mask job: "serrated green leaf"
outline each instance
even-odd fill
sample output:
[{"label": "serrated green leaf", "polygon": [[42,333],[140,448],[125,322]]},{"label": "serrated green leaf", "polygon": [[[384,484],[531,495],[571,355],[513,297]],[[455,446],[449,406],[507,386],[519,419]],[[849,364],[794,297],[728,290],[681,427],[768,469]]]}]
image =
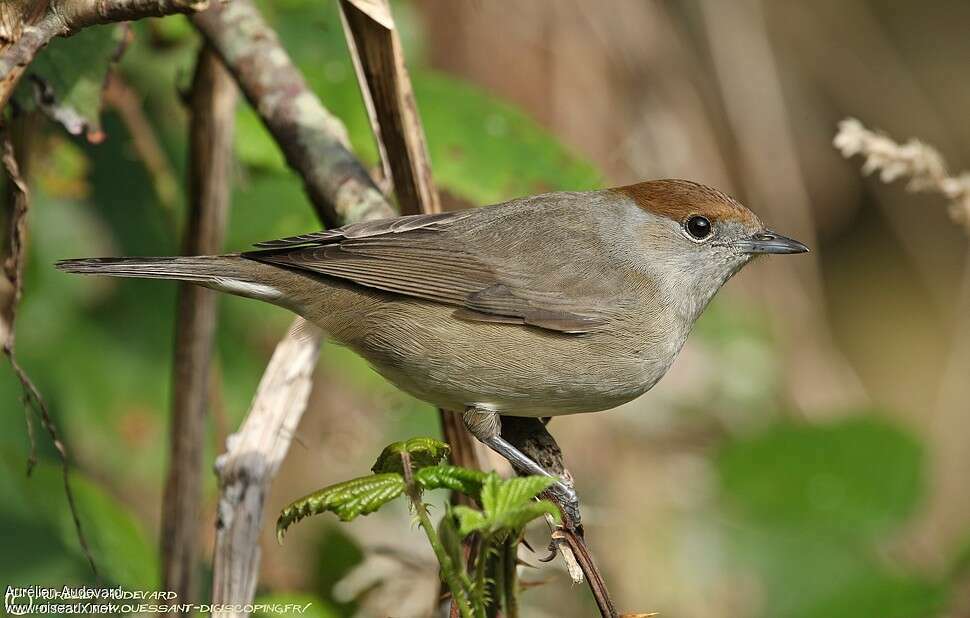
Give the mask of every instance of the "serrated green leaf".
[{"label": "serrated green leaf", "polygon": [[456,506],[453,510],[459,524],[459,532],[463,537],[477,531],[489,535],[501,532],[517,532],[534,519],[547,513],[558,519],[560,515],[557,507],[548,500],[533,500],[540,492],[552,485],[554,478],[538,476],[518,477],[503,480],[493,473],[489,473],[484,480],[481,491],[482,511],[462,506]]},{"label": "serrated green leaf", "polygon": [[401,454],[406,452],[411,457],[412,469],[417,470],[429,466],[433,466],[440,462],[450,451],[450,447],[442,441],[428,437],[416,437],[403,441],[395,442],[387,446],[381,453],[371,470],[377,474],[389,472],[403,473]]},{"label": "serrated green leaf", "polygon": [[388,502],[396,498],[403,493],[405,486],[404,478],[399,473],[386,473],[357,478],[330,486],[308,495],[292,503],[282,510],[277,522],[277,539],[281,542],[287,527],[309,516],[332,511],[343,521],[349,521],[361,515],[366,515],[375,511]]},{"label": "serrated green leaf", "polygon": [[489,525],[489,520],[484,512],[462,505],[458,505],[453,508],[453,513],[458,523],[458,531],[461,537],[463,538],[476,531],[488,529]]},{"label": "serrated green leaf", "polygon": [[556,481],[552,477],[540,476],[534,476],[516,477],[500,481],[496,475],[495,477],[487,479],[482,489],[482,505],[485,510],[495,513],[500,513],[528,503],[537,495],[552,485]]},{"label": "serrated green leaf", "polygon": [[425,467],[415,473],[415,480],[426,490],[439,489],[447,489],[460,492],[473,498],[478,499],[484,483],[489,474],[481,471],[468,469],[453,465],[441,464],[441,465]]}]

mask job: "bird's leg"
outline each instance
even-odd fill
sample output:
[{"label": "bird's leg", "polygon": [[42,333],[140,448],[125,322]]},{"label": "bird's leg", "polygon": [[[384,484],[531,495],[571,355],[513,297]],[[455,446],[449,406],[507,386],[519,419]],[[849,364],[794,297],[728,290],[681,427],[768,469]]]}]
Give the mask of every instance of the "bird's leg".
[{"label": "bird's leg", "polygon": [[470,433],[487,446],[508,460],[517,471],[529,474],[553,477],[557,480],[546,492],[559,506],[563,513],[566,524],[578,531],[582,530],[578,496],[569,482],[549,472],[507,440],[501,435],[502,425],[499,415],[495,411],[477,407],[467,407],[462,416],[463,422]]}]

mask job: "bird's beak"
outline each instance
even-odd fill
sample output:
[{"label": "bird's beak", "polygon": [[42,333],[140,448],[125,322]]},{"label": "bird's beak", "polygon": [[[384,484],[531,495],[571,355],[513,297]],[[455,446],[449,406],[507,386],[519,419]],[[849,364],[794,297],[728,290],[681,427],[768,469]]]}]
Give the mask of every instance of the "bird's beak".
[{"label": "bird's beak", "polygon": [[769,230],[764,230],[754,234],[750,237],[739,241],[738,245],[742,251],[752,254],[794,254],[808,252],[809,248],[801,242]]}]

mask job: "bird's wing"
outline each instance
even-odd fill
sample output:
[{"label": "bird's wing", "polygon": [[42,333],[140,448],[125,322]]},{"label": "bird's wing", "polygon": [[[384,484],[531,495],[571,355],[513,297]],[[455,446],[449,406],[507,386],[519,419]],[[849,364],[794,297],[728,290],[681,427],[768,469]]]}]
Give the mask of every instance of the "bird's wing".
[{"label": "bird's wing", "polygon": [[[416,215],[354,224],[339,228],[257,244],[262,250],[242,253],[245,258],[345,279],[364,286],[458,307],[456,316],[468,320],[525,324],[563,333],[584,333],[606,322],[610,315],[600,307],[608,306],[612,289],[608,279],[594,273],[569,275],[560,271],[561,263],[558,258],[535,261],[535,250],[508,248],[486,251],[481,240],[496,219],[489,217],[474,219],[475,210],[431,215]],[[556,273],[542,272],[542,262],[555,264]],[[493,227],[494,234],[500,234],[506,227]]]}]

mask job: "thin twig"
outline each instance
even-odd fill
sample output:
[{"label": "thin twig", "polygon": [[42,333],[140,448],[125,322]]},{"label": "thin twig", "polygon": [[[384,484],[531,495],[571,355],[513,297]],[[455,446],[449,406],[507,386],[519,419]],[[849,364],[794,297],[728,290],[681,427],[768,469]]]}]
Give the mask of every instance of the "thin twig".
[{"label": "thin twig", "polygon": [[[44,399],[31,379],[17,361],[15,350],[15,324],[17,307],[22,294],[26,236],[26,218],[29,207],[29,190],[21,174],[8,128],[2,128],[2,162],[7,176],[8,188],[8,255],[3,260],[3,272],[12,287],[7,302],[0,313],[0,337],[3,351],[22,387],[24,404],[38,416],[60,458],[64,490],[69,509],[81,549],[96,579],[100,576],[83,530],[70,480],[70,466],[67,452]],[[28,419],[27,428],[31,449],[28,459],[28,474],[32,469],[36,461],[33,427]]]},{"label": "thin twig", "polygon": [[[162,509],[161,539],[164,589],[175,591],[183,604],[195,602],[197,572],[200,556],[198,539],[202,497],[203,451],[210,382],[209,378],[217,316],[215,292],[184,282],[179,285],[173,375],[169,467]],[[234,123],[237,94],[235,84],[217,56],[207,45],[199,52],[191,94],[191,108],[188,198],[190,209],[183,245],[184,255],[211,255],[221,251],[229,207],[234,146]]]}]

